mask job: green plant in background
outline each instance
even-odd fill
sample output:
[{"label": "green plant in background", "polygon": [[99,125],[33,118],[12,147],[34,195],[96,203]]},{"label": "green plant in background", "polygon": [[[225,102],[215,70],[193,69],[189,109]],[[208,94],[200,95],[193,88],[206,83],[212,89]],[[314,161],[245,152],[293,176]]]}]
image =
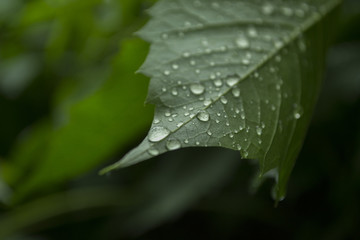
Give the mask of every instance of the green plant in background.
[{"label": "green plant in background", "polygon": [[[159,2],[148,0],[1,0],[0,8],[0,239],[238,239],[282,238],[287,239],[359,239],[360,165],[360,111],[360,57],[360,6],[358,0],[346,0],[339,19],[335,14],[341,1],[334,0],[252,1],[163,0]],[[273,182],[263,178],[270,176],[276,179],[275,199],[282,200],[290,173],[303,142],[304,146],[289,182],[286,200],[276,208],[268,192]],[[156,106],[155,115],[151,124],[153,107],[143,104],[148,86],[148,79],[140,74],[134,74],[146,57],[148,45],[132,35],[141,28],[137,34],[151,43],[148,56],[139,72],[151,77],[147,102]],[[336,28],[335,43],[329,52],[326,75],[318,106],[314,109],[321,85],[326,52]],[[99,169],[124,156],[123,160],[105,168],[104,172],[143,161],[143,163],[106,176],[98,176]],[[133,148],[145,137],[145,141],[128,154],[124,154]],[[308,137],[304,140],[309,125]]]}]

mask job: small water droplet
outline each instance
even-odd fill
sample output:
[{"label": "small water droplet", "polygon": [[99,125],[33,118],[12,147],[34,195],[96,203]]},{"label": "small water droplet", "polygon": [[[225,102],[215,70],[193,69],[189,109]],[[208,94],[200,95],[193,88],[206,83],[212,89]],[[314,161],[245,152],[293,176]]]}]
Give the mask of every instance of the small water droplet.
[{"label": "small water droplet", "polygon": [[249,65],[250,64],[250,60],[248,59],[243,59],[242,62],[244,65]]},{"label": "small water droplet", "polygon": [[205,122],[209,121],[210,117],[209,113],[205,111],[202,111],[198,113],[197,116],[197,117],[200,121]]},{"label": "small water droplet", "polygon": [[209,130],[208,129],[207,133],[210,137],[212,134],[213,133]]},{"label": "small water droplet", "polygon": [[299,119],[301,118],[303,113],[303,109],[302,107],[297,105],[298,104],[295,104],[294,117],[295,119]]},{"label": "small water droplet", "polygon": [[223,104],[227,104],[228,102],[228,101],[223,95],[220,99],[220,100]]},{"label": "small water droplet", "polygon": [[155,156],[159,155],[159,151],[158,150],[154,148],[150,148],[148,151],[149,154],[153,156]]},{"label": "small water droplet", "polygon": [[263,14],[267,15],[271,15],[274,11],[274,6],[270,4],[266,4],[262,6],[262,10]]},{"label": "small water droplet", "polygon": [[169,70],[165,70],[164,73],[164,75],[168,76],[169,74],[170,76],[170,71]]},{"label": "small water droplet", "polygon": [[188,52],[184,52],[183,55],[183,57],[187,58],[190,57],[190,53]]},{"label": "small water droplet", "polygon": [[200,95],[204,93],[205,89],[205,87],[201,84],[192,84],[190,87],[191,92],[195,95]]},{"label": "small water droplet", "polygon": [[168,34],[167,33],[163,33],[161,36],[163,40],[164,38],[164,40],[168,39]]},{"label": "small water droplet", "polygon": [[191,60],[190,63],[190,65],[194,66],[195,64],[196,66],[196,61],[195,60]]},{"label": "small water droplet", "polygon": [[212,102],[211,99],[205,99],[204,102],[204,106],[206,106],[206,107],[210,105],[211,105]]},{"label": "small water droplet", "polygon": [[157,124],[160,123],[160,120],[156,118],[155,118],[153,122],[155,123],[153,124]]},{"label": "small water droplet", "polygon": [[165,114],[163,114],[167,117],[170,117],[171,115],[171,113],[169,112],[165,112]]},{"label": "small water droplet", "polygon": [[296,11],[295,9],[295,14],[296,16],[301,18],[305,16],[305,12],[301,9],[297,9]]},{"label": "small water droplet", "polygon": [[173,63],[172,68],[175,70],[179,69],[179,65],[175,64],[174,65]]},{"label": "small water droplet", "polygon": [[238,88],[233,88],[232,91],[233,96],[237,98],[238,97],[240,96],[240,89]]},{"label": "small water droplet", "polygon": [[173,88],[171,92],[173,96],[177,96],[178,94],[178,92],[176,88],[174,88],[174,90]]},{"label": "small water droplet", "polygon": [[286,16],[289,17],[293,16],[293,10],[291,8],[287,7],[283,7],[282,9],[282,13]]},{"label": "small water droplet", "polygon": [[223,83],[221,79],[217,79],[213,82],[216,87],[221,87]]},{"label": "small water droplet", "polygon": [[279,41],[275,41],[274,46],[277,48],[281,48],[285,45],[284,44],[282,41],[278,40]]},{"label": "small water droplet", "polygon": [[261,136],[262,134],[262,128],[259,126],[257,126],[256,129],[257,135]]},{"label": "small water droplet", "polygon": [[219,3],[215,2],[214,2],[210,5],[214,8],[219,8]]},{"label": "small water droplet", "polygon": [[226,81],[226,84],[230,87],[231,87],[237,84],[238,83],[240,79],[236,77],[231,77],[230,79],[229,77]]},{"label": "small water droplet", "polygon": [[257,37],[258,34],[256,29],[254,27],[250,27],[248,30],[248,35],[251,37]]},{"label": "small water droplet", "polygon": [[183,126],[184,123],[183,122],[180,122],[176,125],[179,129],[182,125]]},{"label": "small water droplet", "polygon": [[185,144],[188,144],[189,142],[188,138],[187,140],[186,138],[184,141]]},{"label": "small water droplet", "polygon": [[249,48],[250,44],[248,40],[244,37],[238,37],[240,38],[236,39],[236,43],[238,47],[242,49],[246,49]]},{"label": "small water droplet", "polygon": [[149,137],[149,141],[154,142],[158,142],[166,138],[170,133],[170,132],[167,128],[161,127],[154,127],[150,130],[149,134],[148,139]]},{"label": "small water droplet", "polygon": [[180,148],[181,147],[181,143],[177,140],[175,139],[170,139],[172,140],[167,141],[166,146],[168,150],[176,150]]}]

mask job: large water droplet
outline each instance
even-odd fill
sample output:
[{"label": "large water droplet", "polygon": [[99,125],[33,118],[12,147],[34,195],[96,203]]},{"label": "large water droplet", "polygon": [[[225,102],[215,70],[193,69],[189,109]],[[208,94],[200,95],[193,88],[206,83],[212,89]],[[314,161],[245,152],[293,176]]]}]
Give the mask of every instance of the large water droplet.
[{"label": "large water droplet", "polygon": [[256,129],[257,135],[261,136],[262,134],[262,128],[259,126],[257,126]]},{"label": "large water droplet", "polygon": [[190,87],[191,92],[196,95],[201,95],[203,92],[204,94],[205,88],[203,85],[199,84],[192,84]]},{"label": "large water droplet", "polygon": [[210,117],[209,113],[205,111],[202,111],[198,113],[197,116],[197,117],[200,121],[205,122],[209,121]]},{"label": "large water droplet", "polygon": [[153,127],[150,131],[148,136],[149,140],[149,141],[154,142],[158,142],[166,138],[170,133],[170,132],[167,128],[161,127]]},{"label": "large water droplet", "polygon": [[179,141],[175,139],[170,139],[172,140],[167,141],[166,146],[168,150],[176,150],[180,148],[181,146],[181,145],[180,141]]}]

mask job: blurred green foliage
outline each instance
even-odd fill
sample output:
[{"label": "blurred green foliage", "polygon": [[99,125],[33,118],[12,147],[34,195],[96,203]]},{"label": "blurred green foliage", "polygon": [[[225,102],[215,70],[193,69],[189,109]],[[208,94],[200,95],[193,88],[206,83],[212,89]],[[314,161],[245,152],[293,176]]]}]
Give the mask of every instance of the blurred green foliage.
[{"label": "blurred green foliage", "polygon": [[153,106],[144,106],[148,80],[143,76],[134,74],[145,58],[149,46],[132,35],[148,20],[145,11],[154,1],[143,0],[0,0],[0,106],[1,112],[0,137],[0,239],[203,239],[275,238],[288,239],[360,239],[360,110],[360,1],[346,0],[340,18],[337,39],[329,54],[327,76],[317,110],[304,147],[290,180],[288,198],[275,209],[268,193],[272,183],[267,181],[256,193],[248,193],[248,183],[257,170],[250,162],[241,162],[237,153],[218,149],[187,149],[160,156],[155,160],[126,169],[105,177],[98,176],[98,170],[119,158],[143,138],[152,118]]}]

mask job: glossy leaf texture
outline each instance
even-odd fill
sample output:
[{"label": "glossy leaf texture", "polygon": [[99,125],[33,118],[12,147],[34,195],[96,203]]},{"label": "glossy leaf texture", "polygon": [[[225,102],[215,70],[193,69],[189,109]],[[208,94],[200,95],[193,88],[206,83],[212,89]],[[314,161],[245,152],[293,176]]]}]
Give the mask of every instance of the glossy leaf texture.
[{"label": "glossy leaf texture", "polygon": [[255,0],[202,1],[198,0],[164,0],[157,3],[149,12],[153,19],[137,34],[152,44],[149,55],[139,71],[151,78],[147,102],[156,105],[155,116],[150,130],[145,140],[117,163],[103,170],[105,172],[137,163],[169,151],[189,147],[224,147],[239,151],[242,158],[258,160],[260,167],[260,179],[267,174],[273,176],[277,183],[274,189],[274,196],[278,201],[285,196],[286,184],[304,139],[320,89],[328,36],[328,21],[331,14],[340,4],[339,0],[288,1],[274,0],[263,1]]}]

